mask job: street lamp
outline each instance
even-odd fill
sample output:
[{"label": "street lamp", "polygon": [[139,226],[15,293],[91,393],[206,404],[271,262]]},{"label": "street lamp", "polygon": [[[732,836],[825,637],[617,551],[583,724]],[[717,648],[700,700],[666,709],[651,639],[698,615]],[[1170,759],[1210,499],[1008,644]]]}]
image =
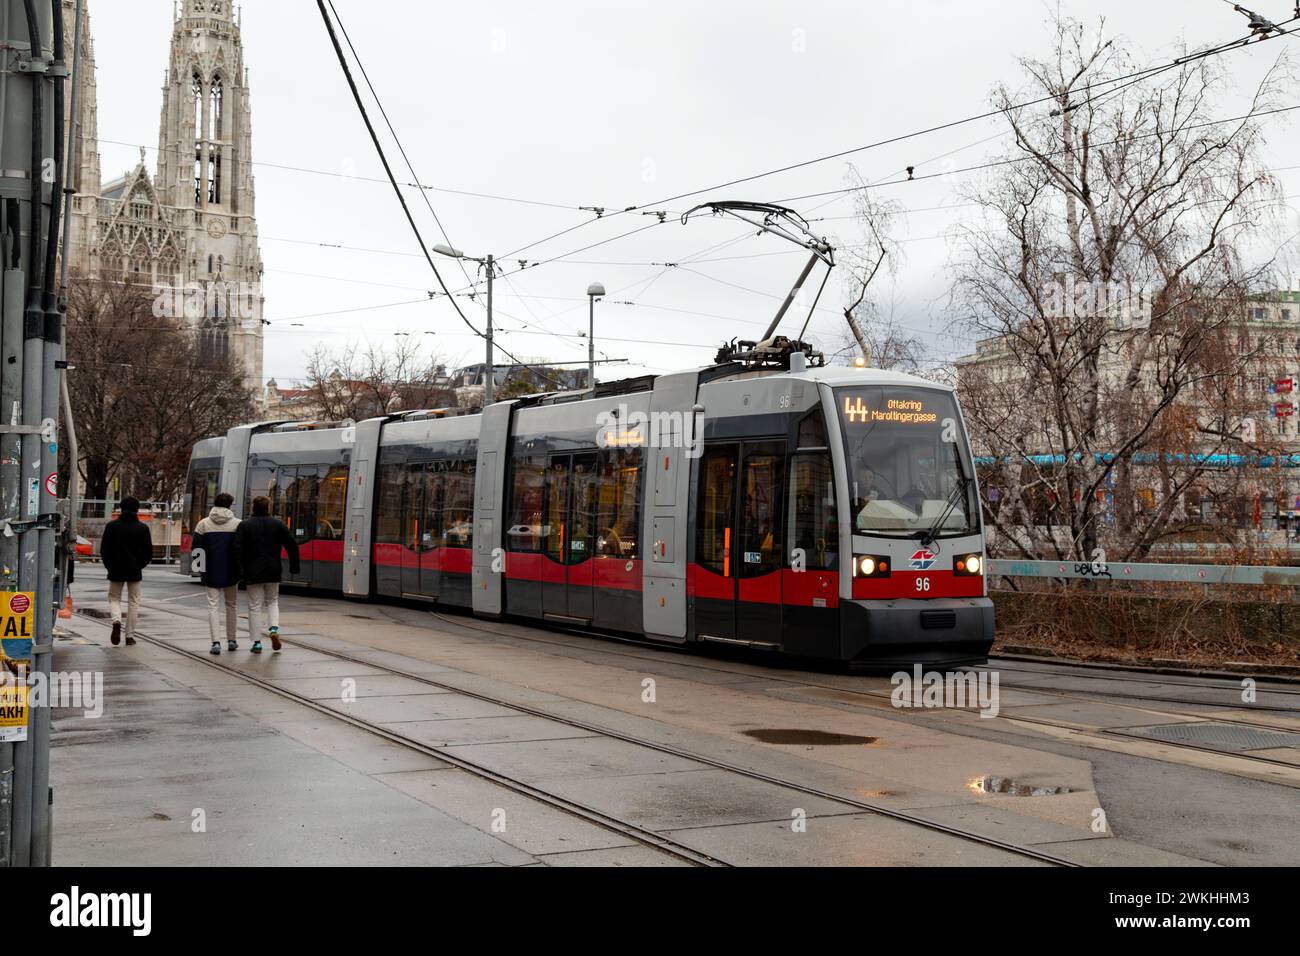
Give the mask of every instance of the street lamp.
[{"label": "street lamp", "polygon": [[594,338],[594,308],[596,300],[606,296],[606,290],[602,283],[597,282],[590,284],[587,293],[590,302],[589,347],[589,363],[588,367],[589,373],[588,383],[594,394],[595,383],[594,372],[595,359]]},{"label": "street lamp", "polygon": [[439,244],[434,246],[432,251],[440,255],[450,258],[475,262],[486,269],[487,281],[486,332],[485,336],[486,342],[485,387],[484,402],[485,407],[493,402],[494,380],[493,315],[493,282],[495,274],[495,261],[492,255],[480,258],[465,255],[462,251],[446,245]]}]

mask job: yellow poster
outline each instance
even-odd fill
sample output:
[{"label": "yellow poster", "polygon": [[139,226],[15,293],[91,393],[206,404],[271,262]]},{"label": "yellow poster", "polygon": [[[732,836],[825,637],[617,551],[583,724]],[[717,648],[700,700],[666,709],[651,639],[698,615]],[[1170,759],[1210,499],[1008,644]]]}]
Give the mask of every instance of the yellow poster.
[{"label": "yellow poster", "polygon": [[0,592],[0,742],[20,742],[27,739],[28,714],[28,691],[27,682],[30,675],[34,632],[34,594],[19,592]]},{"label": "yellow poster", "polygon": [[28,714],[28,687],[23,683],[18,682],[10,674],[0,675],[0,743],[8,743],[21,742],[27,740]]}]

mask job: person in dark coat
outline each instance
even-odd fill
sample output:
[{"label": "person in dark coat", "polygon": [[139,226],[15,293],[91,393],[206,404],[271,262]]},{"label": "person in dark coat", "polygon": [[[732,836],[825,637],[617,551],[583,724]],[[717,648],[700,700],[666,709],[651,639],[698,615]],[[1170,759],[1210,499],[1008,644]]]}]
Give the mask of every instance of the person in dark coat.
[{"label": "person in dark coat", "polygon": [[226,492],[216,495],[211,513],[196,526],[192,540],[192,567],[200,569],[201,579],[206,588],[209,610],[209,620],[212,643],[210,653],[220,656],[221,604],[225,609],[225,629],[229,652],[238,650],[237,635],[238,614],[237,598],[240,575],[239,552],[234,542],[240,522],[231,509],[234,502],[234,497]]},{"label": "person in dark coat", "polygon": [[101,542],[101,557],[110,585],[108,598],[112,624],[111,643],[116,646],[121,642],[123,619],[121,600],[124,587],[128,596],[128,608],[126,616],[126,642],[128,646],[136,644],[134,637],[138,617],[143,569],[152,563],[153,555],[152,536],[148,527],[141,522],[138,515],[140,504],[135,497],[127,497],[120,503],[120,516],[106,525]]},{"label": "person in dark coat", "polygon": [[287,553],[292,574],[300,573],[299,548],[286,524],[270,515],[270,499],[258,496],[252,503],[252,516],[240,523],[236,533],[236,542],[243,579],[248,591],[250,635],[253,639],[252,653],[262,653],[262,617],[265,610],[270,640],[275,651],[281,651],[278,598],[282,574],[282,552]]}]

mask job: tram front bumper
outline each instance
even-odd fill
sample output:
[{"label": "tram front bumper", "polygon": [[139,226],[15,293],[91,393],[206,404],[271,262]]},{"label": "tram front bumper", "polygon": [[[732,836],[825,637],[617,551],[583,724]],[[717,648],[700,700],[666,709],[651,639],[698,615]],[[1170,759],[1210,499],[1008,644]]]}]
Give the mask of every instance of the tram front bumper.
[{"label": "tram front bumper", "polygon": [[956,665],[985,663],[994,639],[994,607],[989,597],[956,598],[873,600],[857,600],[841,604],[842,644],[843,657],[857,668],[890,668],[915,664]]}]

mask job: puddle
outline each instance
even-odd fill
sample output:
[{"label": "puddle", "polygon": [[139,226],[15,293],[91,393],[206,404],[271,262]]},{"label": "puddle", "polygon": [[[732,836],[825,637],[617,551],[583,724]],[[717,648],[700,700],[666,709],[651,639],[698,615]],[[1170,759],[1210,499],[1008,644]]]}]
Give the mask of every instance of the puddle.
[{"label": "puddle", "polygon": [[745,731],[743,735],[767,744],[817,746],[845,746],[874,744],[878,738],[825,732],[812,730],[788,729],[762,729]]},{"label": "puddle", "polygon": [[1070,788],[1064,787],[1035,787],[1019,783],[1009,778],[990,775],[973,778],[968,782],[968,789],[980,793],[1020,796],[1046,796],[1067,794],[1072,792]]}]

